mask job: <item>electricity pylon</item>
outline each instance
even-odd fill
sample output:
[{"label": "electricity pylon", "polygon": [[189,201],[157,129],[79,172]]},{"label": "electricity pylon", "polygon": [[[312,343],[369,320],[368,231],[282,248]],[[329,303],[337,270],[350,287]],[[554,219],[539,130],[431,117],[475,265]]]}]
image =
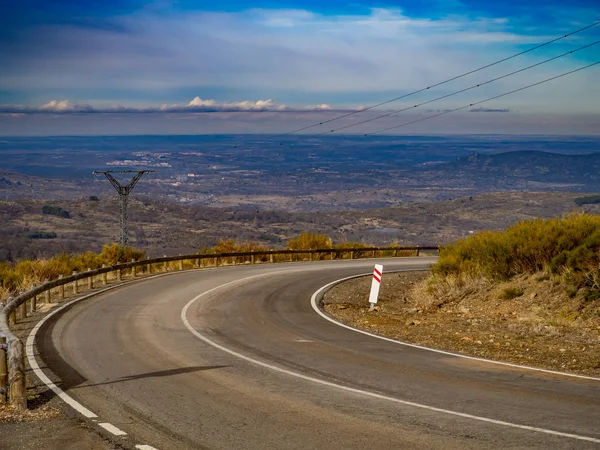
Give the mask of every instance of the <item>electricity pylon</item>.
[{"label": "electricity pylon", "polygon": [[[120,171],[94,171],[93,175],[104,174],[119,194],[120,212],[120,245],[125,247],[128,243],[128,229],[127,225],[128,217],[127,211],[128,197],[129,194],[137,183],[145,173],[156,172],[153,170],[142,170],[138,171],[134,170],[124,170]],[[112,173],[117,173],[121,174],[128,173],[136,173],[127,185],[123,185],[110,174]]]}]

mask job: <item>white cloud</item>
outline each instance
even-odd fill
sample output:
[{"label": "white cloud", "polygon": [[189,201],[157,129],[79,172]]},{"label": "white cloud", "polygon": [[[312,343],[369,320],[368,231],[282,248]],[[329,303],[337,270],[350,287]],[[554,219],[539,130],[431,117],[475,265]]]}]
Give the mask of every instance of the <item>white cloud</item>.
[{"label": "white cloud", "polygon": [[197,96],[193,100],[188,103],[188,106],[192,107],[199,106],[216,106],[216,104],[215,100],[204,100]]},{"label": "white cloud", "polygon": [[327,111],[334,110],[330,105],[326,104],[295,106],[289,106],[278,104],[273,99],[252,101],[226,102],[219,102],[213,99],[203,99],[197,96],[186,104],[165,104],[158,106],[139,107],[118,105],[114,106],[94,106],[86,104],[72,103],[68,100],[53,100],[37,107],[28,107],[20,105],[0,105],[0,114],[22,114],[49,113],[59,114],[72,113],[116,113],[120,114],[131,113],[190,113],[259,112],[296,112]]},{"label": "white cloud", "polygon": [[69,102],[69,100],[63,100],[61,101],[53,100],[39,107],[39,111],[56,112],[75,112],[85,107],[79,105],[75,105]]}]

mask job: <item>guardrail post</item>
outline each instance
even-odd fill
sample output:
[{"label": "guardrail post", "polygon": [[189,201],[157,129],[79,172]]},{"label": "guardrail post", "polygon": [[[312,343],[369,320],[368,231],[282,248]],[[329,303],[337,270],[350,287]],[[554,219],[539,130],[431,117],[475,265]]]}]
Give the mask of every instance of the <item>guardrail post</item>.
[{"label": "guardrail post", "polygon": [[[88,279],[88,289],[91,290],[94,288],[93,280],[93,276],[89,276]],[[92,271],[91,270],[91,268],[88,268],[88,272]]]},{"label": "guardrail post", "polygon": [[7,400],[7,378],[8,374],[6,344],[7,342],[6,337],[1,336],[0,339],[0,404],[6,404]]},{"label": "guardrail post", "polygon": [[[179,269],[181,272],[184,268],[183,265],[183,261],[181,258],[179,261]],[[181,256],[180,254],[179,256]]]},{"label": "guardrail post", "polygon": [[220,264],[220,258],[218,257],[215,258],[215,264],[217,268]]},{"label": "guardrail post", "polygon": [[19,308],[20,308],[20,314],[22,319],[26,318],[27,316],[27,303],[26,301],[22,303]]},{"label": "guardrail post", "polygon": [[[78,280],[74,280],[72,284],[73,288],[73,294],[76,295],[78,294]],[[73,275],[77,275],[77,271],[73,271]]]},{"label": "guardrail post", "polygon": [[[168,263],[166,260],[164,263],[164,272],[168,272]],[[163,256],[166,257],[166,255]]]},{"label": "guardrail post", "polygon": [[394,252],[394,257],[397,257],[398,255],[398,249],[396,248]]},{"label": "guardrail post", "polygon": [[[103,285],[107,285],[108,282],[107,277],[108,273],[106,272],[105,271],[102,275],[102,281]],[[104,264],[102,264],[102,268],[104,268],[107,266]]]},{"label": "guardrail post", "polygon": [[9,399],[10,405],[21,411],[26,410],[27,406],[26,384],[25,369],[25,356],[23,343],[18,338],[9,343],[8,356],[8,373]]},{"label": "guardrail post", "polygon": [[[132,277],[135,278],[137,277],[137,268],[138,267],[134,266],[132,268]],[[136,261],[133,258],[131,261],[132,263]]]},{"label": "guardrail post", "polygon": [[196,258],[194,262],[194,268],[198,268],[200,265],[200,259],[198,258]]},{"label": "guardrail post", "polygon": [[[59,287],[59,297],[61,300],[65,298],[65,291],[64,286],[62,283]],[[63,275],[59,275],[59,277],[57,278],[62,279],[63,277]]]},{"label": "guardrail post", "polygon": [[[33,313],[36,311],[37,307],[37,295],[34,295],[31,300],[30,303],[30,312]],[[31,286],[31,289],[34,289],[35,287],[36,286]]]},{"label": "guardrail post", "polygon": [[350,254],[350,259],[354,259],[354,251],[351,251]]},{"label": "guardrail post", "polygon": [[419,246],[417,246],[416,253],[417,258],[419,255],[420,257],[420,251]]},{"label": "guardrail post", "polygon": [[376,252],[374,249],[372,252],[372,257],[375,258]]},{"label": "guardrail post", "polygon": [[330,259],[333,260],[334,260],[334,251],[331,251],[330,254]]},{"label": "guardrail post", "polygon": [[[255,256],[253,253],[251,256],[251,264],[254,264],[255,262]],[[254,252],[253,249],[252,252]]]},{"label": "guardrail post", "polygon": [[[272,252],[269,256],[269,260],[271,264],[272,263],[274,262],[274,255]],[[271,253],[273,250],[274,249],[270,249]]]}]

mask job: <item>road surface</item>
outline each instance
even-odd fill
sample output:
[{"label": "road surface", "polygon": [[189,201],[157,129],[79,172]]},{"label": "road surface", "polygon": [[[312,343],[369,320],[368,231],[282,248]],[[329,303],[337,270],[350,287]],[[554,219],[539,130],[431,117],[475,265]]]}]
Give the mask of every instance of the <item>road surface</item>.
[{"label": "road surface", "polygon": [[[99,416],[98,422],[107,422],[128,434],[128,442],[140,442],[158,449],[353,449],[376,448],[437,449],[600,449],[600,381],[572,378],[497,365],[400,345],[345,329],[320,317],[311,306],[311,295],[325,284],[346,277],[372,271],[374,260],[359,260],[228,267],[211,270],[184,272],[133,283],[82,301],[51,318],[40,330],[37,337],[40,365],[68,394]],[[425,257],[383,260],[385,271],[400,269],[425,269],[432,260]]]}]

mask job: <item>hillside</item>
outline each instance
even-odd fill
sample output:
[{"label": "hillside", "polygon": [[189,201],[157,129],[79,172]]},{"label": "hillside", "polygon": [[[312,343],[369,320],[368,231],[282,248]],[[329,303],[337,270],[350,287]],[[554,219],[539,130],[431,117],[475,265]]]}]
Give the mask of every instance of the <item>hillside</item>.
[{"label": "hillside", "polygon": [[431,173],[436,173],[443,178],[454,176],[465,185],[469,185],[475,188],[506,187],[510,186],[514,189],[527,189],[544,187],[567,188],[571,190],[579,190],[592,189],[599,185],[600,175],[600,153],[593,153],[581,155],[572,155],[535,151],[517,151],[485,155],[477,153],[429,168],[424,172]]},{"label": "hillside", "polygon": [[[215,245],[219,239],[253,240],[270,248],[282,247],[288,239],[306,230],[329,235],[335,242],[354,241],[384,245],[396,241],[401,245],[444,244],[465,236],[471,231],[487,229],[503,229],[521,220],[536,217],[553,217],[574,210],[600,212],[600,204],[577,206],[574,201],[578,193],[509,192],[488,194],[436,202],[410,202],[394,207],[355,211],[319,212],[309,213],[179,205],[135,196],[130,199],[129,227],[132,245],[147,251],[150,256],[192,252],[204,247]],[[0,201],[0,260],[50,256],[60,252],[100,251],[103,244],[118,241],[118,202],[114,196],[93,201],[86,199],[48,201],[36,200]],[[69,214],[69,218],[41,213],[45,205],[60,208]]]}]

